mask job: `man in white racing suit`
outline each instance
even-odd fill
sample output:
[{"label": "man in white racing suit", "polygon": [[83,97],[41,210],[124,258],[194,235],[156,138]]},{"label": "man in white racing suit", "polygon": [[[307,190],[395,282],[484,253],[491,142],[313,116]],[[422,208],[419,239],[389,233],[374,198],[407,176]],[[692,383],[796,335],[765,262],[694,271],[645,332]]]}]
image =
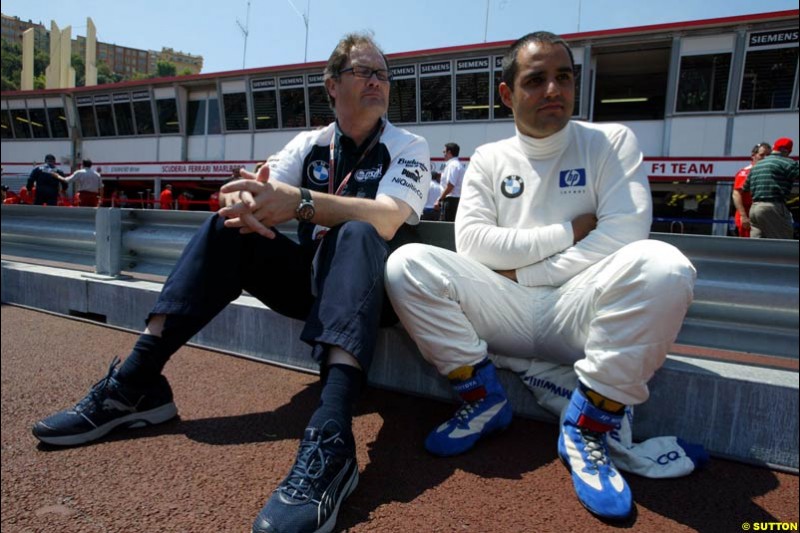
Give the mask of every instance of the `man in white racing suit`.
[{"label": "man in white racing suit", "polygon": [[457,253],[421,244],[405,245],[391,256],[387,265],[387,291],[400,318],[425,358],[447,377],[463,402],[456,415],[430,433],[425,446],[434,455],[449,456],[469,450],[481,437],[508,426],[513,415],[490,355],[536,359],[573,365],[579,379],[562,417],[557,451],[570,472],[579,501],[591,512],[606,519],[624,519],[633,511],[632,491],[608,457],[607,434],[621,425],[626,405],[640,404],[648,399],[648,381],[662,364],[692,299],[695,269],[676,247],[647,239],[651,222],[651,195],[636,138],[628,128],[614,124],[591,124],[571,121],[575,93],[574,62],[568,45],[556,35],[537,31],[514,42],[503,61],[503,80],[499,87],[502,102],[513,110],[516,136],[477,148],[466,173],[455,228]]}]

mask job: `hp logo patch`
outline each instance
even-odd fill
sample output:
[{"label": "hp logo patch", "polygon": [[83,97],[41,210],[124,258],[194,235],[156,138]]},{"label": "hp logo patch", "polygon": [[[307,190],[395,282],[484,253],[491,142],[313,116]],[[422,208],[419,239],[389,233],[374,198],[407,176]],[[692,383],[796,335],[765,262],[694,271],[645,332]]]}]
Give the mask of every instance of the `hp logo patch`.
[{"label": "hp logo patch", "polygon": [[329,165],[328,161],[316,160],[309,165],[307,171],[307,175],[312,184],[319,185],[325,185],[328,183],[329,173],[328,169]]},{"label": "hp logo patch", "polygon": [[584,168],[563,170],[559,174],[559,188],[578,187],[582,187],[586,186],[586,173]]},{"label": "hp logo patch", "polygon": [[501,191],[504,196],[511,199],[519,197],[524,192],[524,182],[520,176],[512,175],[504,178],[501,184]]}]

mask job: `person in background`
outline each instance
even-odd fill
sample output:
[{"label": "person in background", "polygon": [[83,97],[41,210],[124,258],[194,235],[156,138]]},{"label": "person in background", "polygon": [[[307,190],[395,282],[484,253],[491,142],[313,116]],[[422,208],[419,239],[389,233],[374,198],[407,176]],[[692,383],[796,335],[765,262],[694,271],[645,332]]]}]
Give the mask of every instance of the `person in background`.
[{"label": "person in background", "polygon": [[103,194],[103,183],[100,174],[92,168],[92,162],[89,158],[82,161],[82,168],[76,171],[65,179],[68,184],[74,184],[75,195],[77,198],[75,205],[82,207],[100,207]]},{"label": "person in background", "polygon": [[23,203],[20,198],[19,194],[16,193],[9,189],[8,186],[3,186],[6,187],[6,195],[5,199],[3,203],[7,205],[18,205]]},{"label": "person in background", "polygon": [[441,178],[442,192],[434,208],[441,210],[441,220],[453,222],[455,219],[461,195],[462,183],[466,167],[458,158],[460,151],[459,145],[455,143],[447,143],[443,151],[446,162]]},{"label": "person in background", "polygon": [[36,191],[34,186],[33,192],[30,192],[24,184],[20,189],[18,195],[19,199],[19,203],[22,204],[31,205],[33,202],[33,197],[36,195],[31,193]]},{"label": "person in background", "polygon": [[772,147],[772,152],[753,166],[741,190],[751,193],[753,202],[750,211],[751,238],[792,239],[794,233],[793,218],[787,204],[791,191],[798,178],[798,161],[790,158],[793,147],[793,141],[785,136],[776,140]]},{"label": "person in background", "polygon": [[209,202],[209,211],[216,213],[220,208],[220,196],[218,191],[214,191],[209,197],[208,204]]},{"label": "person in background", "polygon": [[59,194],[56,206],[63,207],[73,207],[75,198],[70,198],[65,190],[62,190]]},{"label": "person in background", "polygon": [[30,192],[35,188],[37,192],[33,195],[33,203],[36,205],[47,205],[54,206],[58,205],[59,197],[61,191],[66,189],[65,174],[61,170],[57,168],[55,155],[50,154],[45,155],[45,163],[34,168],[28,177],[26,188]]},{"label": "person in background", "polygon": [[516,136],[479,147],[471,158],[455,223],[456,252],[421,244],[406,244],[389,257],[386,272],[386,287],[398,316],[424,356],[449,382],[463,403],[454,416],[429,433],[424,447],[435,456],[450,456],[469,451],[482,437],[509,426],[513,412],[490,355],[541,360],[561,365],[572,364],[579,380],[562,415],[557,445],[558,454],[570,472],[577,498],[589,511],[605,519],[626,519],[634,510],[631,490],[609,457],[608,434],[621,428],[626,406],[644,403],[649,397],[648,384],[676,338],[693,295],[695,268],[675,246],[648,239],[652,217],[652,198],[640,148],[632,131],[623,125],[571,121],[575,100],[575,74],[572,53],[566,41],[549,32],[536,32],[518,39],[505,54],[499,91],[503,104],[513,110]]},{"label": "person in background", "polygon": [[173,200],[172,184],[167,184],[164,189],[161,193],[159,198],[160,204],[160,209],[165,209],[169,210],[174,209]]},{"label": "person in background", "polygon": [[429,190],[426,204],[423,211],[422,220],[436,221],[440,220],[440,210],[437,206],[439,198],[442,192],[442,187],[440,182],[441,174],[437,172],[432,172],[431,177],[431,185]]},{"label": "person in background", "polygon": [[735,177],[733,186],[732,199],[735,209],[735,223],[739,237],[750,237],[750,224],[749,213],[752,202],[752,195],[747,191],[743,191],[742,188],[751,169],[755,164],[771,152],[771,148],[769,143],[763,142],[754,146],[751,152],[751,163],[738,171]]},{"label": "person in background", "polygon": [[184,211],[189,210],[190,204],[190,193],[186,192],[181,192],[178,196],[177,202],[179,210]]}]

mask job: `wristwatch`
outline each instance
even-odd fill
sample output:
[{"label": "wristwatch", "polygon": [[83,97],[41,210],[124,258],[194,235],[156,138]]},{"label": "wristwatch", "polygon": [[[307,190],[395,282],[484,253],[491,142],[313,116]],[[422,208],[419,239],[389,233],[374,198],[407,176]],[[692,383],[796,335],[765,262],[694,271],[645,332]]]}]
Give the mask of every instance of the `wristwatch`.
[{"label": "wristwatch", "polygon": [[309,190],[301,187],[300,190],[301,196],[301,200],[296,210],[296,219],[301,222],[308,222],[315,216],[315,209],[313,200]]}]

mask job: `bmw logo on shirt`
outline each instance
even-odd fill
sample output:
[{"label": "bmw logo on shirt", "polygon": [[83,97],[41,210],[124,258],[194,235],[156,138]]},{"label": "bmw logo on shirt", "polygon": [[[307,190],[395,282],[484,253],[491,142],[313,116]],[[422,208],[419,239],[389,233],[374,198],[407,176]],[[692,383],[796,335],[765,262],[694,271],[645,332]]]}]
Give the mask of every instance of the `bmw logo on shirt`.
[{"label": "bmw logo on shirt", "polygon": [[320,186],[328,184],[329,172],[329,165],[328,161],[316,160],[309,165],[307,174],[310,181],[314,184]]},{"label": "bmw logo on shirt", "polygon": [[501,184],[501,191],[504,196],[511,199],[519,197],[524,192],[524,182],[520,176],[512,175],[504,178]]}]

